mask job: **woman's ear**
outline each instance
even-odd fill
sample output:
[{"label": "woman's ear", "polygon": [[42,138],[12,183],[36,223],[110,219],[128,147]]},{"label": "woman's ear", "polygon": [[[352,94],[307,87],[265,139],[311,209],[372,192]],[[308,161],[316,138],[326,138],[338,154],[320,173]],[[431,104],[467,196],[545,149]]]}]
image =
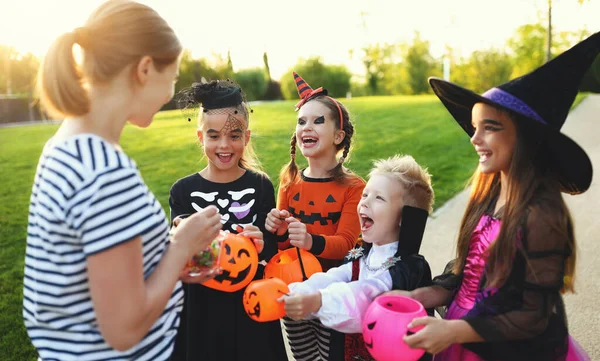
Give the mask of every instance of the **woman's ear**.
[{"label": "woman's ear", "polygon": [[135,67],[135,78],[138,84],[145,85],[147,82],[150,74],[153,69],[153,59],[149,56],[143,56],[139,61]]},{"label": "woman's ear", "polygon": [[245,142],[246,146],[250,141],[251,135],[251,130],[247,129],[244,134]]}]

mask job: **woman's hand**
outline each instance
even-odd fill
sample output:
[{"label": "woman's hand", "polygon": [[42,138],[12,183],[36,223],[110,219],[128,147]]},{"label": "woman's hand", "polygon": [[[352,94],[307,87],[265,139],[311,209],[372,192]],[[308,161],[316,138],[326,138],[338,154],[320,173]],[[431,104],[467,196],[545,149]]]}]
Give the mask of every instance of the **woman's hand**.
[{"label": "woman's hand", "polygon": [[171,240],[171,247],[181,247],[188,255],[188,260],[195,254],[209,246],[211,242],[215,239],[219,231],[222,227],[221,220],[221,216],[215,206],[209,206],[199,211],[184,219],[179,219],[176,217],[173,221],[174,227],[171,231],[172,235]]},{"label": "woman's hand", "polygon": [[180,280],[185,283],[193,283],[200,284],[208,281],[212,279],[216,276],[221,273],[222,269],[221,268],[217,268],[209,271],[208,272],[198,276],[190,276],[187,269],[185,269],[181,272],[180,276]]}]

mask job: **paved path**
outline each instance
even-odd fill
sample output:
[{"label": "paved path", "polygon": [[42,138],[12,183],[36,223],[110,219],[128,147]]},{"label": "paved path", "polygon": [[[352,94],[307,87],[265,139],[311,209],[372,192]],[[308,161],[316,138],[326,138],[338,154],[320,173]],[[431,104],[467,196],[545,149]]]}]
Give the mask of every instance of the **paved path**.
[{"label": "paved path", "polygon": [[36,120],[34,121],[13,122],[5,123],[0,123],[0,128],[7,128],[16,127],[27,126],[45,124],[59,124],[60,122],[61,121],[49,120]]}]

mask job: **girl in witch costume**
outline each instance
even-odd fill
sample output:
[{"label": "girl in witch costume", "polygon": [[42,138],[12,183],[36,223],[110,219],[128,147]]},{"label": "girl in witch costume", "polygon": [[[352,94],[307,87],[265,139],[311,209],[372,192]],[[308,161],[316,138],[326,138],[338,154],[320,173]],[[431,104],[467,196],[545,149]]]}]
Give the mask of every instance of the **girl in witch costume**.
[{"label": "girl in witch costume", "polygon": [[[277,251],[276,241],[271,233],[263,232],[266,215],[275,205],[273,185],[266,175],[261,172],[250,144],[249,109],[240,87],[230,80],[220,80],[207,83],[194,83],[180,98],[187,106],[201,104],[197,134],[208,162],[205,168],[175,182],[170,191],[171,219],[175,219],[178,215],[196,213],[209,206],[217,206],[222,217],[221,221],[224,230],[250,237],[256,242],[260,261],[268,261]],[[172,360],[240,361],[245,360],[284,360],[287,358],[279,321],[259,323],[249,318],[243,308],[242,297],[245,288],[235,292],[223,292],[194,283],[196,279],[184,277],[185,300],[181,323]],[[254,279],[262,279],[264,265],[260,264]]]},{"label": "girl in witch costume", "polygon": [[[340,332],[333,332],[328,345],[329,353],[327,360],[372,360],[362,337],[361,321],[369,305],[375,297],[382,293],[393,289],[410,290],[431,285],[431,272],[427,262],[418,252],[428,215],[432,208],[434,195],[429,175],[411,156],[395,157],[376,162],[358,205],[359,221],[362,231],[362,241],[345,258],[346,263],[325,273],[315,273],[307,281],[289,284],[291,295],[282,297],[287,315],[295,321],[315,316],[326,326]],[[306,341],[304,347],[312,349],[317,345],[318,337]],[[301,359],[318,360],[315,353],[311,355],[303,354]],[[429,359],[431,355],[425,355],[422,359]]]},{"label": "girl in witch costume", "polygon": [[457,248],[458,258],[450,263],[443,275],[434,279],[434,286],[416,290],[408,293],[427,307],[449,305],[444,320],[429,318],[414,319],[411,326],[425,326],[422,330],[404,339],[408,344],[436,354],[435,361],[466,360],[590,360],[568,332],[565,310],[561,293],[573,291],[576,251],[573,223],[560,192],[578,194],[587,190],[591,183],[592,167],[589,157],[575,142],[560,132],[576,94],[583,75],[600,52],[600,33],[597,33],[529,74],[489,90],[481,96],[451,83],[431,77],[430,84],[436,94],[462,128],[471,136],[471,141],[479,155],[479,166],[473,178],[471,196],[460,229]]},{"label": "girl in witch costume", "polygon": [[[296,129],[291,138],[291,162],[281,170],[277,207],[268,214],[266,221],[266,229],[277,235],[279,248],[284,249],[294,246],[311,252],[320,260],[323,270],[340,265],[348,251],[353,248],[360,233],[360,225],[357,221],[357,207],[365,184],[363,180],[343,166],[344,160],[348,158],[354,129],[346,109],[343,104],[327,95],[327,90],[322,88],[312,89],[299,75],[294,72],[295,81],[301,100],[295,107],[299,111]],[[297,360],[303,359],[301,350],[306,332],[318,332],[327,340],[332,331],[325,327],[316,319],[297,321],[286,318],[284,322],[293,354]],[[296,154],[296,144],[308,162],[308,167],[299,171],[295,162]],[[326,359],[327,350],[322,349],[324,353]],[[336,158],[342,152],[341,158]]]}]

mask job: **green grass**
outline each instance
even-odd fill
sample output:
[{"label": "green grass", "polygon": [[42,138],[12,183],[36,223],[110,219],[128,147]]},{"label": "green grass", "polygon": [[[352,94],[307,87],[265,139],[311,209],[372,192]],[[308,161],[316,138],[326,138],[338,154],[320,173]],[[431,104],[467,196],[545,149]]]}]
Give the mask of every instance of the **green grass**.
[{"label": "green grass", "polygon": [[[432,174],[437,208],[462,189],[477,163],[477,158],[466,136],[434,96],[401,96],[355,98],[344,102],[350,109],[356,129],[351,161],[346,165],[365,178],[374,160],[400,153],[413,155],[420,164],[427,166]],[[36,354],[28,339],[21,317],[23,267],[29,197],[36,165],[44,143],[58,129],[55,124],[0,129],[0,336],[0,360],[33,360]],[[177,179],[199,170],[206,164],[196,139],[194,122],[189,123],[178,110],[159,114],[149,129],[140,129],[129,126],[124,130],[121,143],[126,152],[136,161],[146,182],[167,211],[169,186]],[[294,102],[275,102],[255,105],[251,123],[254,145],[266,171],[277,187],[279,168],[289,160],[289,138],[295,126],[296,116],[292,110]]]}]

